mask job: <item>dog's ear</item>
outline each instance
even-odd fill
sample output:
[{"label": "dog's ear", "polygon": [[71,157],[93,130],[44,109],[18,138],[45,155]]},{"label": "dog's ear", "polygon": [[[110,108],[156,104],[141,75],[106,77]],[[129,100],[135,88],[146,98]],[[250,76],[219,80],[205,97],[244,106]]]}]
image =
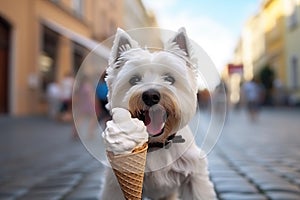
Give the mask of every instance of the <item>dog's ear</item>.
[{"label": "dog's ear", "polygon": [[184,56],[190,57],[189,42],[189,40],[186,34],[185,28],[183,27],[181,28],[180,28],[176,34],[164,45],[165,49],[165,50],[172,51],[181,50],[184,54]]},{"label": "dog's ear", "polygon": [[138,47],[138,46],[137,42],[132,39],[125,31],[120,28],[118,28],[115,37],[112,48],[109,60],[109,65],[111,65],[121,60],[119,60],[119,59],[123,52],[124,52],[132,48],[134,48]]},{"label": "dog's ear", "polygon": [[119,70],[125,61],[125,60],[122,56],[123,53],[133,48],[137,48],[138,47],[138,43],[131,38],[125,31],[119,28],[118,27],[114,40],[111,52],[109,59],[109,65],[107,69],[107,75],[105,78],[108,88],[108,96],[107,94],[108,103],[105,107],[109,110],[111,110],[111,96],[112,86],[115,79],[120,70]]}]

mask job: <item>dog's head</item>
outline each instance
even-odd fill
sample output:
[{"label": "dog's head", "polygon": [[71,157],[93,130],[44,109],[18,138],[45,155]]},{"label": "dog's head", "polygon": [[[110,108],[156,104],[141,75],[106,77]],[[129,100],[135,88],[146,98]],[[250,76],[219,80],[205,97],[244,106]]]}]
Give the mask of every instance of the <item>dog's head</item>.
[{"label": "dog's head", "polygon": [[197,91],[196,68],[190,61],[191,49],[184,29],[182,28],[164,44],[164,49],[159,51],[151,52],[147,49],[140,48],[137,42],[132,39],[129,35],[122,30],[118,29],[112,49],[106,80],[109,89],[107,106],[109,110],[116,107],[121,107],[129,110],[133,117],[143,120],[149,134],[149,142],[165,142],[167,138],[174,134],[180,129],[187,125],[193,116],[196,110],[196,95]]}]

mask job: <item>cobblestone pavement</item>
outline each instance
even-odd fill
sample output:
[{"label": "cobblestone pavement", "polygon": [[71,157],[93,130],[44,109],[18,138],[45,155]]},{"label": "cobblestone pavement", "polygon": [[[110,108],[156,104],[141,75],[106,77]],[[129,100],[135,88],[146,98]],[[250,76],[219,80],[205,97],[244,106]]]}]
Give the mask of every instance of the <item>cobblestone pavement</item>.
[{"label": "cobblestone pavement", "polygon": [[221,138],[211,154],[209,155],[211,178],[214,183],[219,199],[224,200],[300,200],[300,131],[300,114],[299,110],[290,110],[266,110],[260,113],[258,121],[254,122],[249,121],[244,112],[234,112],[229,115],[228,120],[224,128]]},{"label": "cobblestone pavement", "polygon": [[[300,194],[300,120],[300,110],[277,110],[263,110],[257,122],[249,122],[244,112],[232,112],[229,116],[221,137],[214,149],[208,156],[211,176],[220,200],[300,200]],[[71,128],[69,124],[58,123],[42,117],[13,118],[5,117],[0,117],[0,165],[0,199],[6,200],[11,199],[23,200],[48,199],[79,199],[90,200],[97,199],[101,186],[101,178],[103,174],[103,166],[87,152],[80,142],[71,138]]]},{"label": "cobblestone pavement", "polygon": [[0,148],[1,152],[0,161],[1,166],[0,173],[0,200],[10,199],[31,200],[39,200],[47,199],[51,200],[60,199],[96,199],[100,189],[100,181],[103,174],[103,166],[88,153],[80,142],[80,141],[72,139],[70,125],[51,121],[46,118],[36,118],[14,119],[6,118],[0,120],[1,133]]}]

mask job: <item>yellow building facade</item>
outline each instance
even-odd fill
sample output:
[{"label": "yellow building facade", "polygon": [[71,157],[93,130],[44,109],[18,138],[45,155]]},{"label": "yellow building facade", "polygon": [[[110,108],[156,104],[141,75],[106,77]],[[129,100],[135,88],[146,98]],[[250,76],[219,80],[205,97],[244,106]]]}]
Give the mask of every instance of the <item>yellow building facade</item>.
[{"label": "yellow building facade", "polygon": [[230,99],[231,103],[235,104],[239,102],[241,98],[240,95],[241,86],[242,82],[251,80],[261,67],[264,65],[265,59],[264,55],[265,51],[265,38],[264,27],[262,15],[260,12],[248,19],[245,23],[241,33],[240,39],[239,39],[235,49],[232,61],[232,64],[237,65],[242,65],[243,67],[242,72],[236,73],[228,74],[226,80],[230,94]]},{"label": "yellow building facade", "polygon": [[[118,13],[123,14],[117,11],[108,21],[113,21],[114,25],[106,25],[100,16],[96,16],[103,10],[111,9],[104,3],[100,5],[99,1],[89,0],[84,1],[80,0],[24,0],[20,1],[16,0],[1,0],[0,4],[1,28],[6,29],[7,41],[7,48],[0,51],[5,52],[6,63],[2,63],[1,68],[5,69],[6,73],[1,75],[6,77],[6,83],[1,84],[2,97],[5,99],[1,104],[1,113],[8,113],[14,115],[18,115],[37,114],[45,112],[46,99],[45,95],[47,84],[52,81],[60,81],[66,73],[75,73],[88,50],[94,47],[98,41],[108,35],[112,34],[116,27],[120,25]],[[2,40],[5,40],[5,34],[1,34]],[[119,10],[115,6],[114,9]],[[6,28],[3,24],[7,24]],[[98,27],[102,27],[101,31]],[[108,55],[103,54],[104,57]]]},{"label": "yellow building facade", "polygon": [[[280,100],[278,101],[282,103],[286,102],[287,98],[294,98],[293,96],[300,101],[300,68],[299,64],[300,54],[300,44],[299,40],[300,36],[300,0],[263,0],[259,6],[257,12],[246,21],[242,29],[240,38],[237,45],[233,58],[232,63],[237,64],[243,64],[244,69],[242,75],[240,75],[241,81],[247,81],[256,75],[258,75],[263,67],[268,66],[273,70],[275,74],[274,89],[273,94],[276,102],[277,96]],[[233,77],[228,76],[228,80]]]},{"label": "yellow building facade", "polygon": [[[102,0],[0,0],[0,94],[1,98],[0,103],[0,114],[9,114],[18,116],[32,114],[38,114],[45,113],[47,109],[46,88],[49,83],[55,81],[60,81],[66,73],[71,73],[75,75],[86,55],[102,41],[115,34],[116,28],[120,27],[126,30],[126,23],[131,23],[129,18],[125,24],[124,16],[126,16],[128,1],[120,0],[108,1]],[[131,5],[136,5],[144,17],[138,26],[144,22],[145,26],[149,26],[146,10],[143,6],[141,0],[131,1]],[[98,53],[102,59],[100,65],[107,65],[107,61],[109,54],[109,46],[102,46]]]},{"label": "yellow building facade", "polygon": [[288,81],[287,77],[286,68],[286,26],[285,19],[284,0],[267,0],[263,2],[262,9],[262,14],[264,26],[265,40],[265,65],[269,65],[274,71],[277,78],[283,85],[287,85],[287,81]]},{"label": "yellow building facade", "polygon": [[286,66],[287,85],[291,94],[292,102],[294,97],[296,100],[300,100],[300,39],[299,41],[300,35],[300,0],[285,0],[286,28],[286,53],[287,57],[286,62]]}]

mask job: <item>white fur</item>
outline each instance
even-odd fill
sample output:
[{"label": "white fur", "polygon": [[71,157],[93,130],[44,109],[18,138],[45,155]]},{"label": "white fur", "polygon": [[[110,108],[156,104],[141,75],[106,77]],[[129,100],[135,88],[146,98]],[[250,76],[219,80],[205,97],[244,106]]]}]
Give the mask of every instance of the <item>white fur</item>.
[{"label": "white fur", "polygon": [[[119,29],[115,39],[109,64],[111,64],[107,70],[108,75],[106,79],[109,88],[108,101],[108,108],[120,107],[127,108],[129,99],[133,93],[140,92],[153,88],[162,91],[168,91],[174,94],[174,100],[179,103],[181,118],[179,129],[176,134],[181,136],[185,139],[185,143],[173,143],[168,150],[164,148],[151,152],[147,154],[146,170],[143,188],[143,196],[155,200],[163,199],[170,200],[182,199],[183,200],[212,200],[216,198],[213,186],[209,179],[206,160],[203,152],[195,144],[192,132],[187,125],[195,113],[196,109],[197,78],[193,64],[187,66],[186,62],[190,61],[191,52],[184,29],[180,29],[178,33],[165,44],[165,51],[151,53],[138,47],[136,42],[131,39],[129,35]],[[107,169],[106,176],[101,198],[103,200],[120,200],[124,198],[117,181],[111,169]],[[129,80],[133,75],[138,75],[142,77],[140,83],[133,86],[129,84]],[[175,39],[180,33],[186,40],[186,49],[182,49],[182,44],[177,44]],[[163,79],[166,74],[171,74],[176,80],[173,85]],[[128,42],[120,47],[119,41]]]}]

